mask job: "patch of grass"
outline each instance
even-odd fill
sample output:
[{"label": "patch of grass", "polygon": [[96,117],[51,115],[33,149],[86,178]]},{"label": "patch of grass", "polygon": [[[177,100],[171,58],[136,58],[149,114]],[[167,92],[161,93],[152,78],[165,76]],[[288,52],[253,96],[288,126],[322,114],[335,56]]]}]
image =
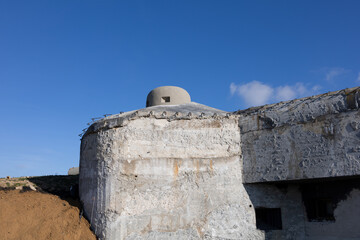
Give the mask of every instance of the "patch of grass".
[{"label": "patch of grass", "polygon": [[9,187],[10,187],[11,184],[8,182],[6,182],[6,186]]}]

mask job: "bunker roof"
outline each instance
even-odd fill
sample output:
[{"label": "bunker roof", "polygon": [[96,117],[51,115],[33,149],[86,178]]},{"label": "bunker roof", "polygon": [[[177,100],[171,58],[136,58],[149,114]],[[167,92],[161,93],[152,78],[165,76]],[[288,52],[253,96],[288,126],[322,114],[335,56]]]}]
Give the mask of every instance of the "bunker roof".
[{"label": "bunker roof", "polygon": [[201,104],[193,102],[183,104],[175,105],[158,105],[136,110],[118,114],[112,115],[101,119],[93,123],[87,130],[83,137],[89,134],[96,132],[118,127],[126,126],[129,121],[144,117],[150,117],[160,119],[167,119],[168,121],[186,119],[186,120],[198,118],[198,119],[209,118],[226,117],[230,116],[230,113]]}]

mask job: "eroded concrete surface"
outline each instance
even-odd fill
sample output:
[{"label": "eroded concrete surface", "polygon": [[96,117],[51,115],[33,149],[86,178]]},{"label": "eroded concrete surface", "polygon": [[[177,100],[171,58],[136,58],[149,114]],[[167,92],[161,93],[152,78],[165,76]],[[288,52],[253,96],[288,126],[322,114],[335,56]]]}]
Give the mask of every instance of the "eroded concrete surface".
[{"label": "eroded concrete surface", "polygon": [[[360,239],[360,178],[352,180],[339,180],[307,182],[306,183],[298,182],[294,183],[290,182],[278,184],[269,183],[253,184],[244,184],[245,188],[248,193],[254,208],[280,208],[282,217],[282,230],[278,230],[266,231],[264,239],[271,240],[283,239],[310,240],[351,240]],[[308,216],[303,197],[304,194],[312,198],[320,197],[320,199],[334,199],[334,220],[311,220]],[[318,194],[320,189],[322,193]]]},{"label": "eroded concrete surface", "polygon": [[239,124],[241,131],[242,144],[241,148],[244,160],[244,181],[248,183],[255,182],[281,181],[288,180],[334,177],[360,175],[360,114],[359,110],[360,100],[360,88],[354,88],[307,98],[290,101],[236,112],[239,116]]},{"label": "eroded concrete surface", "polygon": [[327,221],[319,222],[306,222],[306,232],[307,240],[351,240],[360,239],[360,218],[360,189],[354,189],[347,195],[346,199],[342,200],[337,206],[334,212],[335,218],[334,222]]},{"label": "eroded concrete surface", "polygon": [[282,226],[282,230],[273,230],[266,233],[266,239],[294,239],[301,240],[305,239],[305,224],[306,216],[304,212],[304,208],[301,199],[301,192],[300,194],[299,186],[295,184],[278,187],[274,185],[264,184],[246,184],[245,187],[249,195],[254,208],[260,208],[258,207],[269,208],[280,208],[282,216],[283,221]]},{"label": "eroded concrete surface", "polygon": [[[360,239],[359,214],[348,209],[359,208],[359,190],[355,187],[339,202],[335,212],[336,222],[311,222],[307,219],[305,207],[302,200],[301,183],[287,183],[291,180],[307,180],[350,176],[360,177],[360,142],[359,87],[312,97],[229,113],[195,103],[173,106],[156,106],[107,117],[91,125],[82,139],[80,163],[80,197],[84,204],[84,211],[99,239],[293,239]],[[265,232],[256,228],[255,207],[281,208],[283,229]],[[278,183],[285,184],[287,187],[278,187]]]},{"label": "eroded concrete surface", "polygon": [[81,156],[80,192],[86,214],[94,226],[97,235],[103,239],[264,239],[264,233],[256,229],[254,208],[249,208],[251,202],[242,184],[242,165],[240,149],[240,135],[237,119],[231,117],[187,120],[181,119],[173,121],[146,117],[140,118],[128,122],[126,126],[106,130],[87,135],[83,138]]}]

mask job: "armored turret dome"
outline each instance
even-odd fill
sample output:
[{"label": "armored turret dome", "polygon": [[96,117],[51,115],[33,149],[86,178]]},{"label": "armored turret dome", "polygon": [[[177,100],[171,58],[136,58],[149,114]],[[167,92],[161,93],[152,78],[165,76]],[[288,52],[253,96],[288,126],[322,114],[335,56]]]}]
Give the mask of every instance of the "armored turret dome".
[{"label": "armored turret dome", "polygon": [[154,89],[148,94],[146,103],[146,107],[149,107],[159,105],[177,105],[182,104],[189,103],[192,101],[188,92],[182,88],[174,86],[163,86]]}]

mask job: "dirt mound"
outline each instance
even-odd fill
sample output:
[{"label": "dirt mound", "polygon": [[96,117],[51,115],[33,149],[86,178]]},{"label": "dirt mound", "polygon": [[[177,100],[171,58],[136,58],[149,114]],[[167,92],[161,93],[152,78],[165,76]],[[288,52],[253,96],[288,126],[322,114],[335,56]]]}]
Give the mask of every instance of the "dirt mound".
[{"label": "dirt mound", "polygon": [[71,240],[84,239],[97,239],[89,228],[89,224],[84,217],[80,217],[80,212],[76,202],[62,200],[58,196],[47,193],[43,193],[31,190],[27,191],[21,190],[0,190],[0,240],[4,239],[8,240],[15,239],[33,240],[52,239],[67,239]]}]

